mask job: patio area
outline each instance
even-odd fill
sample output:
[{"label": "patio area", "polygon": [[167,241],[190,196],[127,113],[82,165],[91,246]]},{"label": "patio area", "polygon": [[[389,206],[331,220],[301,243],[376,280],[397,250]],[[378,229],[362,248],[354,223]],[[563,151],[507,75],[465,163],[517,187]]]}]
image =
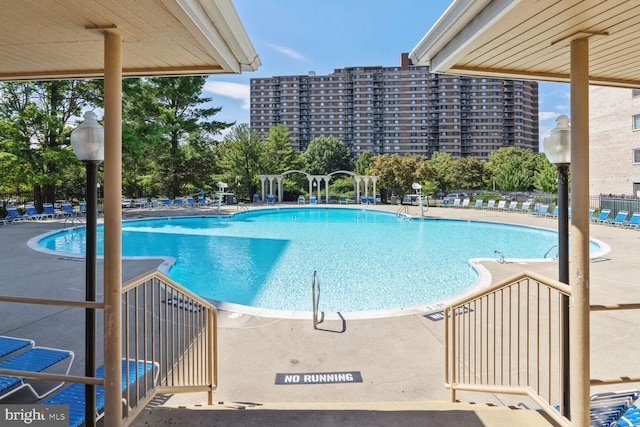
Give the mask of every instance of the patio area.
[{"label": "patio area", "polygon": [[[198,420],[219,420],[221,425],[263,425],[276,414],[284,422],[298,425],[313,412],[314,425],[330,425],[338,420],[349,425],[361,424],[376,425],[375,421],[404,420],[410,425],[430,419],[437,425],[433,411],[452,411],[477,420],[464,425],[503,425],[487,421],[484,417],[522,417],[526,420],[537,413],[505,409],[504,405],[515,405],[523,400],[519,397],[464,393],[459,395],[462,401],[482,404],[473,406],[443,406],[450,395],[443,385],[443,323],[427,316],[434,309],[426,303],[424,313],[376,319],[328,320],[320,325],[321,330],[313,330],[311,320],[273,319],[225,311],[219,311],[219,386],[214,396],[214,407],[206,406],[206,395],[197,393],[160,397],[135,421],[134,425],[198,425]],[[61,220],[21,222],[0,227],[1,241],[10,243],[0,261],[0,294],[9,295],[84,299],[84,262],[36,252],[27,247],[26,242],[35,235],[64,227]],[[591,304],[603,304],[640,301],[637,273],[640,269],[640,259],[632,255],[640,252],[640,231],[595,224],[591,226],[591,236],[609,245],[612,251],[591,264]],[[71,374],[83,374],[83,310],[54,307],[40,307],[2,303],[0,334],[34,339],[38,345],[69,349],[77,353]],[[632,356],[640,346],[632,337],[638,332],[640,313],[630,312],[592,313],[592,378],[638,374]],[[528,214],[472,209],[430,208],[424,215],[440,217],[506,222],[554,229],[557,221]],[[346,372],[360,372],[363,382],[336,384],[275,384],[276,374]],[[524,269],[556,278],[557,262],[501,263],[497,260],[484,263],[496,282]],[[212,207],[173,209],[125,209],[123,219],[149,216],[214,214]],[[124,260],[123,281],[159,266],[159,260]],[[101,299],[102,263],[98,260],[98,292]],[[20,402],[26,397],[19,393],[2,403]],[[396,207],[377,205],[366,209],[387,209],[395,212]],[[409,207],[410,215],[419,215],[418,207]],[[611,363],[612,348],[623,351],[615,351],[617,363]],[[224,207],[227,213],[235,212],[236,206]],[[532,426],[544,421],[537,415]],[[381,419],[374,411],[386,411]],[[499,411],[486,404],[502,406]],[[605,391],[602,386],[592,392]]]}]

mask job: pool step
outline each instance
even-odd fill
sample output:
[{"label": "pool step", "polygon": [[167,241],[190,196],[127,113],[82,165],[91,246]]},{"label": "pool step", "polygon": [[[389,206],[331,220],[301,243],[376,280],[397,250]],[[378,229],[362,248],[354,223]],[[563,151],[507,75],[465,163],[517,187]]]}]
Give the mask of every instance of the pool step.
[{"label": "pool step", "polygon": [[190,405],[174,407],[166,406],[147,407],[130,426],[200,425],[241,426],[245,427],[258,426],[388,426],[463,426],[467,427],[494,426],[517,426],[521,427],[552,426],[538,411],[502,406],[479,404],[433,401],[431,402],[368,402],[302,403],[290,402],[262,403],[240,402],[221,402],[213,406],[201,405]]}]

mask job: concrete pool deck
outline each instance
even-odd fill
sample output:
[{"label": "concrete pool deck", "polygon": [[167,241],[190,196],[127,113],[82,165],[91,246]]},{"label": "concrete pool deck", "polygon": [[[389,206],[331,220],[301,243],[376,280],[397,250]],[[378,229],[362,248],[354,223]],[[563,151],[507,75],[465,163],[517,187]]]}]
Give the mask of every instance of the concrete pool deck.
[{"label": "concrete pool deck", "polygon": [[[205,394],[176,395],[157,399],[153,410],[146,410],[133,425],[304,425],[301,420],[309,419],[308,425],[441,425],[444,419],[452,425],[549,425],[537,412],[495,408],[485,405],[445,405],[450,393],[443,386],[442,322],[425,317],[426,311],[385,318],[328,320],[320,325],[321,330],[313,330],[310,319],[279,319],[219,310],[219,386],[214,396],[214,408],[206,406]],[[34,236],[64,227],[63,220],[49,220],[0,226],[0,236],[4,249],[0,262],[0,294],[9,295],[84,299],[84,263],[58,256],[32,251],[25,243]],[[612,251],[591,264],[591,304],[640,302],[640,231],[593,224],[590,236],[609,245]],[[75,309],[0,303],[0,334],[34,339],[38,345],[71,349],[77,354],[72,373],[83,374],[83,311]],[[591,314],[591,370],[594,377],[607,377],[639,373],[632,368],[638,364],[633,357],[640,347],[635,337],[640,325],[640,312],[602,313]],[[557,220],[520,213],[471,209],[429,208],[424,216],[494,221],[556,229]],[[314,373],[356,371],[362,374],[362,383],[291,385],[275,385],[277,373]],[[557,262],[500,264],[497,260],[483,263],[496,282],[523,270],[530,270],[553,278],[557,277]],[[215,214],[214,208],[175,208],[162,210],[125,209],[124,219],[149,216]],[[512,405],[524,399],[516,397],[460,393],[459,400],[493,405]],[[124,281],[158,266],[158,260],[123,260]],[[98,260],[98,290],[102,288],[102,263]],[[380,205],[365,208],[396,211],[397,207]],[[409,207],[409,215],[419,215],[418,207]],[[235,212],[235,207],[225,208],[227,213]],[[21,401],[18,393],[12,403]],[[618,363],[611,363],[612,353]]]}]

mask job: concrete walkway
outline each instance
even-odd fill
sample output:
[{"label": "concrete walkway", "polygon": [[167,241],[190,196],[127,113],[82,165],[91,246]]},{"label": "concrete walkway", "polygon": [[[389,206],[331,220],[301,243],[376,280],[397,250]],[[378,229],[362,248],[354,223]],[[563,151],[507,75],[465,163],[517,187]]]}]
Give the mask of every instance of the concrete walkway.
[{"label": "concrete walkway", "polygon": [[[525,400],[508,396],[460,393],[457,398],[477,405],[447,404],[449,395],[443,384],[442,322],[434,321],[425,316],[429,311],[426,305],[424,312],[385,318],[365,319],[327,320],[314,331],[310,320],[277,319],[220,310],[219,351],[219,384],[213,408],[206,406],[205,394],[190,394],[160,397],[135,421],[134,425],[337,425],[443,425],[445,419],[449,425],[550,425],[536,412],[504,408]],[[29,239],[44,232],[63,228],[62,221],[43,221],[0,226],[0,239],[5,250],[0,260],[0,294],[11,295],[84,299],[84,263],[33,251],[25,245]],[[591,236],[611,246],[611,252],[591,265],[591,303],[598,304],[640,301],[640,231],[593,224]],[[0,303],[0,334],[34,338],[38,345],[67,348],[76,351],[75,373],[83,374],[83,310]],[[634,338],[640,324],[640,313],[592,313],[592,377],[605,377],[639,374],[634,356],[640,346]],[[430,216],[515,223],[556,229],[556,220],[527,214],[469,209],[431,208],[424,214]],[[360,372],[363,382],[340,384],[275,384],[276,374],[339,372]],[[497,260],[484,263],[496,282],[523,270],[530,270],[557,278],[557,262],[499,264]],[[179,209],[162,211],[126,209],[124,218],[171,215],[202,215],[215,213],[212,208]],[[123,261],[124,280],[155,268],[159,261]],[[102,287],[102,263],[98,261],[98,290]],[[419,215],[418,207],[409,207],[410,214]]]}]

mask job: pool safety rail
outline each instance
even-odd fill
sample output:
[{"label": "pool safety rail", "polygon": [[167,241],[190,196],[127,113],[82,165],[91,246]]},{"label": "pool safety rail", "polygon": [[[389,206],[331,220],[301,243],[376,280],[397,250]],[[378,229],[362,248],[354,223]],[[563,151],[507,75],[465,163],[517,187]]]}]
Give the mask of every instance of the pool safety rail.
[{"label": "pool safety rail", "polygon": [[320,297],[320,282],[317,276],[317,271],[314,271],[312,278],[312,308],[313,324],[313,328],[316,329],[319,322],[318,319],[318,309]]},{"label": "pool safety rail", "polygon": [[[217,352],[217,312],[212,304],[184,288],[156,270],[147,273],[122,284],[122,360],[143,360],[156,366],[158,371],[151,375],[145,375],[130,382],[122,384],[122,395],[124,406],[123,418],[119,425],[128,426],[156,395],[195,392],[207,392],[209,405],[213,405],[213,395],[218,383]],[[3,370],[1,374],[39,380],[91,384],[107,388],[115,382],[95,377],[53,374]],[[69,307],[73,309],[104,309],[104,303],[9,296],[0,295],[0,302]],[[132,378],[128,367],[122,372],[123,378]],[[98,410],[95,414],[96,420],[106,415]],[[105,349],[97,348],[95,354],[102,354]],[[96,425],[94,420],[86,425]],[[115,365],[122,365],[119,359]]]}]

